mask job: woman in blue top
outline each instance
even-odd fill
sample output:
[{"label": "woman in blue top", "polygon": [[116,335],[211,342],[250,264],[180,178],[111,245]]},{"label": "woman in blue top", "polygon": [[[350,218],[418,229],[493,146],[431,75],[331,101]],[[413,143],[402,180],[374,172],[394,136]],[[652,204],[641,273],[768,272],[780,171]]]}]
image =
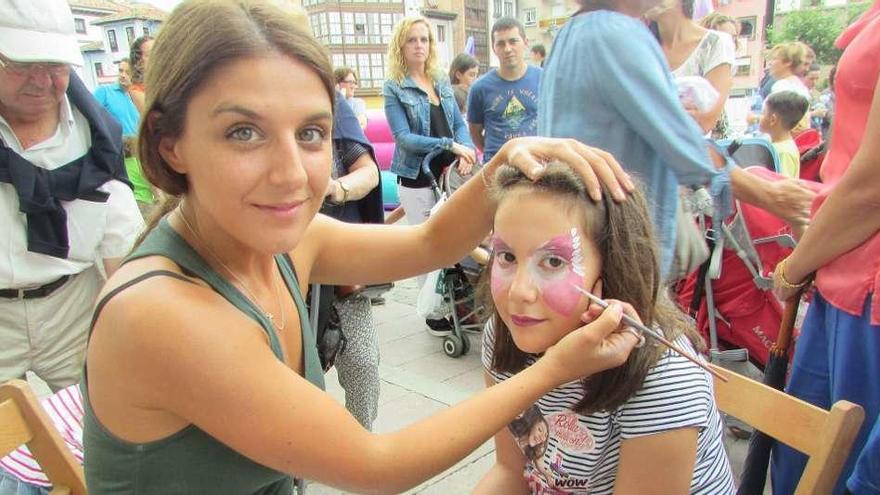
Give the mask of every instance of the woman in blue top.
[{"label": "woman in blue top", "polygon": [[[385,112],[396,143],[390,171],[398,176],[398,188],[401,205],[411,226],[425,222],[435,201],[429,179],[421,169],[422,161],[430,151],[440,147],[445,151],[431,161],[430,168],[434,176],[439,178],[444,169],[457,159],[459,172],[463,175],[469,174],[475,162],[475,151],[468,129],[455,100],[453,88],[439,67],[434,38],[427,20],[421,17],[404,18],[396,27],[388,50],[389,78],[384,85]],[[443,336],[451,332],[452,326],[442,315],[428,315],[434,317],[426,320],[427,330],[434,335]],[[419,278],[419,286],[423,285],[425,276]]]},{"label": "woman in blue top", "polygon": [[[661,271],[666,278],[671,268],[675,243],[676,210],[679,185],[694,185],[720,181],[727,174],[714,169],[702,138],[702,131],[682,107],[668,65],[658,44],[639,17],[660,2],[656,0],[579,0],[581,8],[557,35],[552,52],[545,63],[539,99],[538,134],[543,136],[572,137],[594,146],[600,145],[615,156],[626,170],[639,176],[645,188],[660,246]],[[738,198],[763,208],[793,223],[806,223],[812,194],[794,181],[768,182],[735,168],[729,173],[734,193]]]}]

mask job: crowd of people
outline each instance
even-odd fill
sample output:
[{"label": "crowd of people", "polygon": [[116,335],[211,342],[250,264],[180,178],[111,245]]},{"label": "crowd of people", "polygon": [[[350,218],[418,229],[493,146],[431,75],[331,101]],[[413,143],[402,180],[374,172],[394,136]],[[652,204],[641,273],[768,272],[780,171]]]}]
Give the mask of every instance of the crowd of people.
[{"label": "crowd of people", "polygon": [[[880,0],[837,39],[843,54],[822,93],[815,53],[801,41],[773,46],[749,121],[778,155],[779,176],[772,181],[737,167],[711,139],[734,137],[725,109],[733,84],[738,28],[736,20],[717,13],[695,21],[693,0],[578,0],[578,9],[547,48],[529,41],[521,21],[503,16],[489,30],[498,65],[482,74],[478,59],[463,53],[441,68],[435,31],[424,17],[405,17],[393,27],[382,97],[395,148],[391,165],[407,225],[384,226],[380,171],[367,129],[367,103],[356,95],[358,71],[335,67],[301,11],[266,0],[183,0],[155,35],[138,38],[118,67],[118,81],[89,91],[72,68],[83,64],[69,7],[63,0],[11,0],[0,9],[0,212],[8,233],[0,249],[0,381],[37,374],[54,392],[45,404],[83,468],[90,493],[290,493],[301,479],[355,491],[399,492],[444,470],[493,437],[497,460],[474,488],[474,493],[735,493],[736,482],[722,443],[724,423],[714,399],[711,376],[688,358],[702,359],[706,344],[669,295],[669,287],[682,276],[682,197],[702,186],[711,195],[715,222],[723,220],[737,200],[760,207],[788,223],[801,242],[773,271],[776,295],[787,301],[815,277],[815,290],[796,347],[787,392],[823,408],[842,398],[864,407],[865,419],[834,493],[880,494],[880,392],[865,376],[880,375],[880,215],[878,203],[880,144]],[[378,338],[368,286],[413,277],[424,285],[425,274],[458,261],[481,243],[490,248],[481,300],[489,310],[480,345],[487,390],[395,433],[372,434],[380,393]],[[0,459],[0,495],[47,493],[51,484],[24,447]],[[818,195],[800,180],[799,135],[814,131],[827,142]],[[771,471],[774,493],[793,493],[805,463],[804,456],[782,445],[774,449]],[[624,314],[662,332],[688,355],[655,345],[622,320]],[[432,179],[453,172],[462,185],[438,209]],[[324,373],[335,365],[345,396],[345,408],[323,393]],[[455,323],[441,311],[425,315],[425,329],[434,336],[450,335]],[[603,311],[584,291],[612,302]]]}]

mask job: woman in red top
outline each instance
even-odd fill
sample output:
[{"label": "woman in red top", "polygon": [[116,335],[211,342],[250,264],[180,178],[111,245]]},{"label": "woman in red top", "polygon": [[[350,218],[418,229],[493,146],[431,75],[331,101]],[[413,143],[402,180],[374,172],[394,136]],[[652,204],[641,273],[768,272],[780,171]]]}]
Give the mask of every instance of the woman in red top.
[{"label": "woman in red top", "polygon": [[153,43],[153,36],[145,35],[132,42],[130,52],[130,63],[132,71],[132,83],[129,89],[129,93],[139,113],[143,114],[144,110],[145,93],[144,84],[144,77],[146,66]]},{"label": "woman in red top", "polygon": [[[836,45],[845,50],[838,66],[836,85],[837,110],[829,152],[821,172],[826,188],[815,200],[812,224],[794,252],[777,266],[774,273],[777,295],[784,299],[792,296],[810,273],[816,271],[816,293],[805,321],[796,348],[788,390],[791,394],[825,408],[843,398],[865,407],[866,418],[835,491],[841,494],[845,484],[851,493],[880,493],[880,426],[875,426],[880,410],[880,387],[875,383],[880,374],[880,212],[880,166],[880,86],[878,80],[880,63],[880,0],[876,0],[873,6],[840,36]],[[774,453],[773,477],[774,493],[793,493],[805,463],[804,457],[783,446]]]}]

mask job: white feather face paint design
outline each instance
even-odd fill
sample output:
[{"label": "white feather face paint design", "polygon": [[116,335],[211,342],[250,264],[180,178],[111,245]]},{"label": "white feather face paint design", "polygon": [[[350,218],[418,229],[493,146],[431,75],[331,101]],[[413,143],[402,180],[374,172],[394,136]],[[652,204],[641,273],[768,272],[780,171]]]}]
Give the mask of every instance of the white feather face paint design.
[{"label": "white feather face paint design", "polygon": [[582,277],[585,275],[584,266],[584,258],[581,238],[577,228],[573,226],[570,231],[572,250],[571,268],[574,273]]}]

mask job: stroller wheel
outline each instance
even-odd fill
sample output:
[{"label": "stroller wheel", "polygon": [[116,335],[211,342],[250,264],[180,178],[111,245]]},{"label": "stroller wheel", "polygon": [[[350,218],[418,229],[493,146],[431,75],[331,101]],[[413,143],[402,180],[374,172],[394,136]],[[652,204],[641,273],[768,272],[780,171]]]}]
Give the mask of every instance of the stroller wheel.
[{"label": "stroller wheel", "polygon": [[469,353],[471,347],[470,340],[466,334],[462,332],[461,336],[463,347],[462,355],[465,355]]},{"label": "stroller wheel", "polygon": [[461,356],[465,353],[464,342],[463,338],[453,334],[444,338],[443,343],[443,349],[445,354],[450,357],[457,358]]}]

